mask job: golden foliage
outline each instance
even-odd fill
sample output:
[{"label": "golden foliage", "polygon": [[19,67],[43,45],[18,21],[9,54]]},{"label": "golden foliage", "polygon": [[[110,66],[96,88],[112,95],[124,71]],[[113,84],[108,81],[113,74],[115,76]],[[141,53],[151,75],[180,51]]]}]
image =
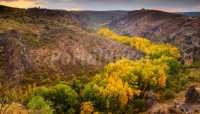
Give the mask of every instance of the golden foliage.
[{"label": "golden foliage", "polygon": [[132,99],[134,95],[139,94],[139,90],[137,90],[133,88],[129,87],[128,83],[123,81],[122,80],[121,78],[116,75],[111,76],[107,77],[103,80],[106,80],[107,84],[105,86],[99,85],[95,85],[95,89],[97,92],[96,94],[101,96],[118,97],[118,101],[123,105],[126,105],[128,103],[129,99]]},{"label": "golden foliage", "polygon": [[176,58],[174,59],[178,59],[180,58],[180,54],[179,50],[175,47],[169,44],[156,44],[145,38],[136,36],[132,37],[125,36],[119,35],[113,32],[107,28],[101,28],[101,29],[97,31],[97,33],[107,38],[109,38],[116,41],[123,43],[128,44],[145,53],[146,55],[151,56],[155,56],[159,57],[164,56],[170,56]]},{"label": "golden foliage", "polygon": [[[103,28],[98,31],[98,34],[116,41],[122,43],[132,46],[137,49],[145,53],[146,55],[145,57],[135,61],[124,58],[113,63],[109,63],[109,64],[105,66],[103,71],[95,76],[94,80],[85,87],[84,94],[89,100],[97,102],[101,104],[104,108],[108,109],[112,107],[111,105],[120,103],[121,109],[134,99],[134,97],[145,91],[147,89],[158,88],[162,88],[166,86],[166,80],[168,76],[171,69],[177,67],[176,61],[180,58],[180,54],[178,49],[168,44],[156,44],[151,42],[151,41],[141,37],[136,37],[122,36],[115,33],[111,31],[107,28]],[[94,101],[98,99],[100,101]],[[109,105],[105,107],[105,105]]]},{"label": "golden foliage", "polygon": [[[115,76],[120,78],[128,83],[132,87],[138,88],[137,87],[138,83],[147,83],[149,87],[150,86],[158,86],[162,87],[165,85],[166,75],[167,77],[168,66],[165,64],[161,64],[161,62],[157,60],[153,61],[148,59],[142,59],[135,61],[130,60],[123,58],[123,59],[116,61],[118,62],[108,64],[105,68],[105,72],[104,75],[109,76]],[[162,85],[161,83],[162,81]]]},{"label": "golden foliage", "polygon": [[115,33],[107,28],[101,28],[101,29],[97,31],[97,33],[107,38],[109,38],[118,42],[130,45],[146,54],[146,57],[142,59],[137,61],[123,60],[117,61],[119,62],[109,64],[105,69],[109,74],[116,75],[116,74],[121,77],[127,76],[135,77],[130,79],[132,79],[137,80],[140,74],[140,78],[142,77],[143,84],[147,83],[154,86],[157,85],[164,88],[166,80],[167,72],[170,68],[166,61],[172,61],[172,60],[176,61],[180,58],[180,54],[179,50],[175,47],[169,44],[158,44],[154,43],[149,40],[148,39],[136,36],[132,37],[119,35]]},{"label": "golden foliage", "polygon": [[96,32],[99,34],[108,38],[112,38],[110,39],[123,43],[128,43],[129,41],[129,37],[127,36],[121,36],[113,32],[109,29],[105,27],[100,29]]},{"label": "golden foliage", "polygon": [[81,113],[79,114],[93,114],[94,110],[93,104],[90,102],[83,102],[81,105]]}]

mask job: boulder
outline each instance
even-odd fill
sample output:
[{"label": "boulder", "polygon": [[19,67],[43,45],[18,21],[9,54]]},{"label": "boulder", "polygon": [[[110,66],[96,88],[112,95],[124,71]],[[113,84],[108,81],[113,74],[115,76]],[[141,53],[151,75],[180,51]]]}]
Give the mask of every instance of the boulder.
[{"label": "boulder", "polygon": [[153,91],[149,91],[145,93],[145,105],[148,109],[152,107],[154,105],[158,103],[157,97],[156,96],[154,92]]},{"label": "boulder", "polygon": [[192,87],[189,87],[185,95],[185,102],[184,100],[180,101],[176,101],[173,107],[170,107],[169,110],[170,114],[199,114],[200,112],[200,89],[194,86],[190,86]]},{"label": "boulder", "polygon": [[187,92],[186,91],[185,99],[185,103],[188,104],[200,104],[200,88],[196,88],[195,86],[191,86],[191,88],[190,86]]}]

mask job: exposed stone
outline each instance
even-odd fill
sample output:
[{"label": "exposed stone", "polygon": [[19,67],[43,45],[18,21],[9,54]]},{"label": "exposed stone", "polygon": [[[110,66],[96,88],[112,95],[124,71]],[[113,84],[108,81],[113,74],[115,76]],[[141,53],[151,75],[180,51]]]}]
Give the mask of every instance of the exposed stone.
[{"label": "exposed stone", "polygon": [[190,45],[191,43],[192,45],[192,38],[190,37],[185,37],[184,43],[185,41],[185,43]]},{"label": "exposed stone", "polygon": [[185,103],[190,104],[200,104],[200,88],[196,88],[195,86],[191,86],[188,90],[185,96]]},{"label": "exposed stone", "polygon": [[187,54],[192,53],[193,49],[194,48],[189,48],[185,50],[185,53],[189,53]]},{"label": "exposed stone", "polygon": [[191,113],[192,111],[190,105],[185,104],[184,102],[178,101],[179,102],[176,101],[173,107],[170,107],[169,110],[170,114],[178,114],[185,113],[183,114],[187,113]]},{"label": "exposed stone", "polygon": [[174,106],[169,108],[169,110],[170,114],[199,114],[200,112],[200,104],[199,100],[200,99],[199,95],[200,96],[199,92],[200,94],[200,89],[195,87],[196,86],[191,86],[187,91],[185,97],[185,102],[184,100],[180,101],[175,101]]},{"label": "exposed stone", "polygon": [[149,91],[145,93],[145,104],[147,108],[150,108],[154,105],[158,103],[157,98],[155,95],[156,94],[152,91]]}]

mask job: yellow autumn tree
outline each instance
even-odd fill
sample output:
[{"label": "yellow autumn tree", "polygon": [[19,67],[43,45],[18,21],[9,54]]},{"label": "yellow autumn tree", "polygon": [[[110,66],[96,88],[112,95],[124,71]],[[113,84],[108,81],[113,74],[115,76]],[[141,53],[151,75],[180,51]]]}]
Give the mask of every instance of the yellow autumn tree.
[{"label": "yellow autumn tree", "polygon": [[[85,86],[84,92],[84,98],[89,101],[93,102],[96,105],[98,105],[98,110],[106,110],[108,111],[119,110],[120,108],[128,106],[128,103],[133,100],[135,96],[139,95],[147,89],[158,88],[163,88],[166,86],[166,82],[168,75],[176,69],[177,65],[177,61],[180,57],[179,50],[171,45],[167,44],[156,44],[145,38],[139,37],[132,37],[119,35],[111,31],[107,28],[102,28],[97,33],[105,37],[124,44],[132,46],[137,49],[145,53],[145,57],[135,61],[124,58],[116,61],[105,66],[102,72],[97,74],[91,82]],[[90,107],[90,109],[93,109],[91,105],[85,103],[86,107]],[[90,113],[94,110],[89,110]],[[119,108],[118,106],[119,103]]]},{"label": "yellow autumn tree", "polygon": [[96,94],[99,95],[113,97],[118,97],[119,104],[120,102],[122,106],[126,105],[130,99],[131,99],[135,96],[133,95],[137,95],[139,94],[139,90],[137,90],[133,88],[129,87],[128,83],[123,81],[121,78],[115,75],[114,76],[110,76],[105,79],[107,82],[108,83],[104,86],[100,86],[96,85],[95,88],[97,92]]},{"label": "yellow autumn tree", "polygon": [[124,43],[129,43],[129,37],[127,36],[121,36],[117,34],[109,29],[105,27],[102,28],[97,31],[98,35],[99,34],[106,37],[119,42]]},{"label": "yellow autumn tree", "polygon": [[83,102],[81,105],[81,113],[79,114],[93,114],[95,111],[92,103],[88,101],[89,102]]},{"label": "yellow autumn tree", "polygon": [[164,56],[171,56],[175,58],[175,59],[179,59],[180,58],[180,54],[179,50],[175,47],[169,44],[157,44],[152,42],[146,38],[136,36],[132,37],[125,36],[119,35],[115,33],[109,29],[104,27],[98,30],[97,33],[107,38],[109,38],[113,40],[118,41],[118,42],[128,44],[145,53],[146,55],[159,58],[159,57]]}]

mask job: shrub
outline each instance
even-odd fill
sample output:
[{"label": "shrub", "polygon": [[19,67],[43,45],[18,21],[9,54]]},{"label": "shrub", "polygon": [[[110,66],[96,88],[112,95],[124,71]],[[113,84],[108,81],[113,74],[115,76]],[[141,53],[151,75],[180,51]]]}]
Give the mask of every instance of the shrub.
[{"label": "shrub", "polygon": [[33,96],[30,101],[29,101],[27,105],[30,110],[31,108],[31,113],[34,114],[53,114],[53,110],[51,109],[49,104],[44,100],[45,99],[40,96]]},{"label": "shrub", "polygon": [[139,109],[140,111],[144,111],[145,109],[145,103],[144,99],[135,99],[134,102],[134,107],[135,109]]},{"label": "shrub", "polygon": [[36,96],[40,96],[44,98],[46,100],[51,102],[54,109],[55,109],[56,113],[62,113],[74,110],[77,106],[78,100],[78,96],[76,92],[69,86],[64,84],[58,84],[58,85],[51,87],[41,87],[35,88],[33,93]]},{"label": "shrub", "polygon": [[93,114],[94,112],[94,108],[92,103],[90,102],[83,102],[81,105],[81,110],[80,114]]},{"label": "shrub", "polygon": [[72,88],[78,93],[80,93],[81,89],[83,89],[84,85],[82,84],[84,84],[81,80],[77,79],[75,79],[72,83]]},{"label": "shrub", "polygon": [[169,68],[168,70],[168,74],[174,75],[175,74],[180,70],[181,66],[180,62],[175,59],[167,57],[164,58],[166,59],[162,59],[162,62],[167,64]]},{"label": "shrub", "polygon": [[160,100],[167,100],[172,99],[176,96],[175,95],[174,91],[170,90],[171,89],[167,89],[163,91],[160,98],[162,99]]}]

